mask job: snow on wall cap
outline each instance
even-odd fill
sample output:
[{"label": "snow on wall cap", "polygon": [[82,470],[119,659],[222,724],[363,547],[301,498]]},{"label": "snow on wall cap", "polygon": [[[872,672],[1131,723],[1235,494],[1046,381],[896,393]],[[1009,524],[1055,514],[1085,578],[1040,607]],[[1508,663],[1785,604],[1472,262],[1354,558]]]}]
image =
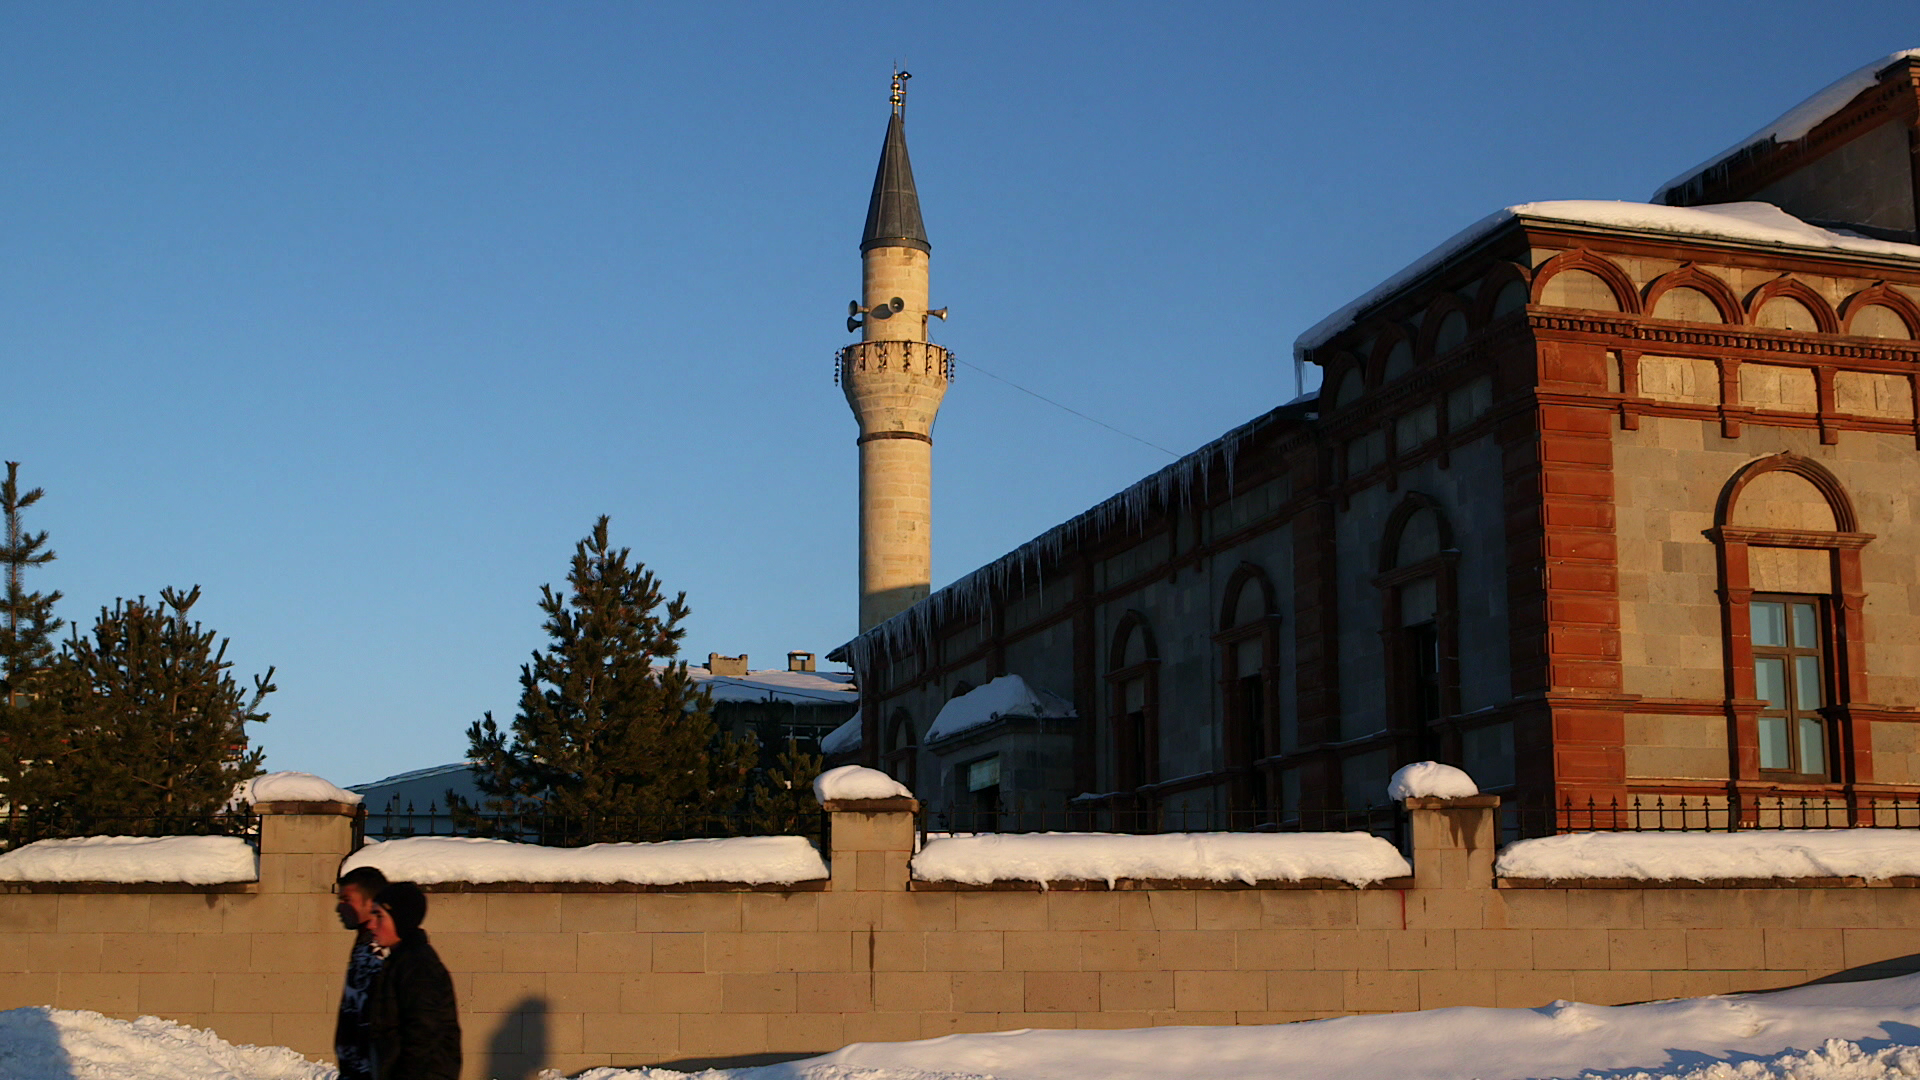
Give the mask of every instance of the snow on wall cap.
[{"label": "snow on wall cap", "polygon": [[930,742],[1006,717],[1023,717],[1037,719],[1073,718],[1076,714],[1071,704],[1054,694],[1033,688],[1018,674],[1006,674],[949,700],[940,710],[924,738]]},{"label": "snow on wall cap", "polygon": [[236,792],[236,800],[248,803],[285,802],[330,802],[354,805],[363,802],[363,796],[345,790],[314,774],[292,771],[283,771],[264,774],[243,782]]},{"label": "snow on wall cap", "polygon": [[1764,143],[1783,144],[1802,139],[1865,91],[1878,84],[1881,74],[1905,59],[1920,59],[1920,49],[1896,52],[1862,67],[1834,82],[1787,111],[1770,123],[1705,161],[1663,184],[1653,195],[1651,201],[1664,202],[1675,192],[1710,170],[1751,147]]},{"label": "snow on wall cap", "polygon": [[1476,784],[1468,774],[1459,768],[1432,761],[1424,761],[1403,766],[1394,773],[1387,788],[1388,797],[1393,800],[1424,797],[1449,799],[1473,797],[1480,793]]},{"label": "snow on wall cap", "polygon": [[856,765],[846,765],[822,772],[814,782],[814,795],[823,804],[829,801],[858,801],[913,797],[912,792],[893,778],[880,771]]}]

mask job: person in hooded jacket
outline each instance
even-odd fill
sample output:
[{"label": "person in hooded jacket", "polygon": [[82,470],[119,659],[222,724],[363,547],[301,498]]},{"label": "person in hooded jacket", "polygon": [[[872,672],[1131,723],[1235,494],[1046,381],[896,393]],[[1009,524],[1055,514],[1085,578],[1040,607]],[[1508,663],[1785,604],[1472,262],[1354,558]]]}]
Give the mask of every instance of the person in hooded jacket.
[{"label": "person in hooded jacket", "polygon": [[384,958],[368,995],[367,1012],[374,1080],[458,1080],[463,1061],[455,991],[450,976],[421,927],[428,906],[425,894],[411,882],[391,882],[377,893],[367,927],[376,951],[385,950]]}]

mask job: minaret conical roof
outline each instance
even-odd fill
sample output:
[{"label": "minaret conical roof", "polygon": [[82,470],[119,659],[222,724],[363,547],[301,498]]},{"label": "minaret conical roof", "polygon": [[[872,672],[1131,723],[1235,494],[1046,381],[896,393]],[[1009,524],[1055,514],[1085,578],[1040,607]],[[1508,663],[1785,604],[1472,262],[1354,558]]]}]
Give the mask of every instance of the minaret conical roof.
[{"label": "minaret conical roof", "polygon": [[860,248],[863,252],[875,247],[892,246],[911,247],[930,252],[910,163],[901,112],[897,108],[891,117],[877,170]]}]

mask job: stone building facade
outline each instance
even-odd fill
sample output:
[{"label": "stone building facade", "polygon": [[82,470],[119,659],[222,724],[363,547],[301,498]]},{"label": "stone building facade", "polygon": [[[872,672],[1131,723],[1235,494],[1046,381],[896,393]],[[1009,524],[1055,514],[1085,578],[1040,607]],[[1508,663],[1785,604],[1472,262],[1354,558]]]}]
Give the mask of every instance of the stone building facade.
[{"label": "stone building facade", "polygon": [[[1533,203],[1491,216],[1301,337],[1297,359],[1322,372],[1321,390],[1265,414],[841,646],[862,687],[862,755],[908,780],[935,808],[965,804],[975,777],[992,775],[1005,805],[1158,810],[1201,828],[1233,812],[1279,822],[1310,807],[1379,803],[1395,766],[1430,757],[1459,764],[1511,803],[1690,799],[1695,806],[1782,796],[1869,817],[1877,801],[1920,786],[1920,250],[1914,234],[1920,174],[1920,59],[1904,53],[1862,71],[1852,100],[1722,157],[1659,192],[1656,203]],[[1075,704],[1073,722],[1004,717],[937,746],[922,737],[946,700],[1008,672]]]}]

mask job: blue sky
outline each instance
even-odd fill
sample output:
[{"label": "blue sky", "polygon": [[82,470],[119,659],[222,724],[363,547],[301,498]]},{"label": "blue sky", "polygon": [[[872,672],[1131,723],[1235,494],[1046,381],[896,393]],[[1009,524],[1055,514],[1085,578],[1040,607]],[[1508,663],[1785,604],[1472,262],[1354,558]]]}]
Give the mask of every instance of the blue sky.
[{"label": "blue sky", "polygon": [[[1300,331],[1475,219],[1515,201],[1637,198],[1853,68],[1920,40],[1917,11],[1907,3],[1572,4],[1286,3],[876,5],[24,3],[0,4],[0,391],[9,403],[0,452],[49,493],[30,524],[50,531],[60,557],[34,584],[67,592],[63,615],[82,624],[115,598],[200,583],[199,615],[227,636],[241,676],[277,665],[272,721],[254,732],[273,768],[313,771],[346,784],[458,758],[480,713],[513,715],[518,666],[542,641],[535,601],[597,516],[692,605],[688,653],[746,652],[767,668],[791,648],[825,652],[855,630],[854,423],[830,376],[859,277],[857,246],[896,58],[914,72],[908,129],[933,252],[933,304],[954,310],[935,336],[969,363],[1181,453],[1294,394],[1289,344]],[[948,582],[1170,460],[963,367],[936,428],[934,579]]]}]

